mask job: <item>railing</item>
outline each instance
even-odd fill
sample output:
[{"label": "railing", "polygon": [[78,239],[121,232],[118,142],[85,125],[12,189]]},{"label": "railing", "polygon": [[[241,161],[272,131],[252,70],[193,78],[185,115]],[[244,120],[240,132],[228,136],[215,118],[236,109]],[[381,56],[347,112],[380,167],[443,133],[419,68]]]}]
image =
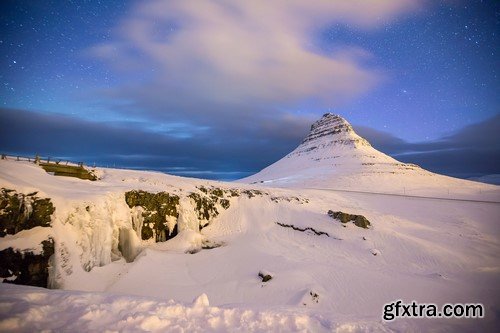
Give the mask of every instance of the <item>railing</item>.
[{"label": "railing", "polygon": [[[35,163],[38,156],[38,163],[47,163],[59,165],[75,166],[93,168],[99,167],[102,168],[108,168],[128,170],[137,170],[138,168],[124,166],[122,165],[117,165],[114,163],[97,163],[95,162],[91,164],[85,162],[68,160],[63,158],[59,158],[51,156],[43,156],[39,155],[31,156],[22,155],[4,154],[0,154],[0,159],[6,160],[17,161],[23,161]],[[147,168],[139,170],[152,171],[161,171],[153,169],[145,169]]]},{"label": "railing", "polygon": [[16,156],[5,154],[1,154],[1,160],[5,160],[26,161],[36,163],[53,163],[59,165],[66,165],[83,167],[85,165],[84,162],[77,162],[61,159],[48,156],[46,157],[38,155],[38,154],[33,157],[29,156],[14,155]]}]

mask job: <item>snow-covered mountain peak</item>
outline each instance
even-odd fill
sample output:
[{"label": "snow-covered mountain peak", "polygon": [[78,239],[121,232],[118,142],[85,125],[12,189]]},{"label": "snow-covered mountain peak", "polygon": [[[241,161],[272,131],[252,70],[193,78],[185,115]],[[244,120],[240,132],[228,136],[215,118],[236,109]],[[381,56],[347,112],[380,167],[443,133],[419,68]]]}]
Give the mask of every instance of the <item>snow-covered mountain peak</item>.
[{"label": "snow-covered mountain peak", "polygon": [[444,186],[451,187],[465,187],[470,185],[468,182],[434,174],[413,164],[401,162],[372,147],[368,141],[358,135],[348,121],[338,115],[326,113],[318,120],[312,124],[310,132],[295,150],[258,173],[239,181],[250,183],[263,183],[274,186],[293,187],[325,187],[346,188],[364,190],[384,187],[389,192],[399,191],[403,192],[410,188],[428,188],[439,189]]},{"label": "snow-covered mountain peak", "polygon": [[302,141],[301,146],[306,146],[307,148],[311,148],[317,144],[322,145],[328,144],[329,145],[345,145],[353,147],[366,146],[370,146],[370,144],[364,139],[357,135],[350,124],[343,118],[341,116],[330,113],[326,113],[317,121],[311,126],[310,132],[304,140]]}]

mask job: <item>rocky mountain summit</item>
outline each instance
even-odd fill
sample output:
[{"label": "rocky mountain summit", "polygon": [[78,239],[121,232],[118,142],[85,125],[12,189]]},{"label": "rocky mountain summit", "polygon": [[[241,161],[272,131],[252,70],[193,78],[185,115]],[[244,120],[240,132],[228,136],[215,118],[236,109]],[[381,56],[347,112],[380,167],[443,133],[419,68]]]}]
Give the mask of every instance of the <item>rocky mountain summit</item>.
[{"label": "rocky mountain summit", "polygon": [[310,132],[304,140],[302,141],[301,146],[308,146],[308,148],[313,148],[312,145],[322,143],[326,141],[331,144],[340,145],[348,145],[356,147],[359,146],[371,146],[367,141],[356,134],[352,126],[343,118],[341,116],[330,113],[326,113],[317,121],[311,126]]}]

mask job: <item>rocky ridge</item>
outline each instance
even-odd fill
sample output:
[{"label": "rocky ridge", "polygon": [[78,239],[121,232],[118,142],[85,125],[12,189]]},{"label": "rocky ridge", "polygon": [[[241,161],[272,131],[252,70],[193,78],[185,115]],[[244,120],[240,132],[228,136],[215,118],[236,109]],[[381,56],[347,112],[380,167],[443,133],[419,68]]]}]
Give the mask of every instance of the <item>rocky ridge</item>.
[{"label": "rocky ridge", "polygon": [[311,125],[310,133],[304,139],[301,144],[301,146],[310,145],[319,142],[319,139],[326,138],[327,143],[331,144],[335,144],[357,146],[371,146],[368,141],[356,134],[352,126],[343,118],[341,116],[330,113],[326,113],[317,121]]}]

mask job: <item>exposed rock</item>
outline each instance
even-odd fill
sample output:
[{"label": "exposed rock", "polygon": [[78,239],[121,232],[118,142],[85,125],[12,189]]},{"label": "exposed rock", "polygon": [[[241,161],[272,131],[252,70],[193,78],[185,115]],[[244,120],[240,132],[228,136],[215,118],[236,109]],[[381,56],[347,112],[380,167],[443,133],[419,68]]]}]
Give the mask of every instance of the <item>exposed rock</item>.
[{"label": "exposed rock", "polygon": [[216,201],[217,198],[223,198],[225,192],[229,192],[226,190],[224,190],[220,188],[214,187],[207,188],[203,186],[197,186],[198,189],[205,194],[211,197]]},{"label": "exposed rock", "polygon": [[10,283],[22,285],[27,285],[47,288],[48,286],[50,265],[51,257],[54,253],[54,243],[52,238],[49,239],[42,242],[43,249],[41,253],[37,254],[32,251],[21,251],[10,248],[0,251],[0,278],[2,278],[4,283]]},{"label": "exposed rock", "polygon": [[273,278],[271,274],[267,272],[259,271],[258,275],[262,280],[262,282],[267,282],[271,280]]},{"label": "exposed rock", "polygon": [[248,198],[252,198],[258,196],[268,195],[269,194],[259,190],[254,190],[250,189],[251,190],[244,190],[240,193],[246,194]]},{"label": "exposed rock", "polygon": [[196,193],[191,193],[188,197],[194,201],[195,205],[195,210],[198,216],[199,221],[207,221],[203,224],[200,222],[200,226],[201,228],[207,225],[210,220],[219,215],[219,213],[216,207],[216,202],[211,198],[207,196]]},{"label": "exposed rock", "polygon": [[137,207],[141,207],[145,210],[142,212],[143,222],[141,230],[141,237],[144,241],[155,237],[155,242],[163,242],[174,237],[177,233],[177,225],[179,198],[177,195],[170,194],[166,192],[152,193],[134,190],[125,193],[125,201],[130,208]]},{"label": "exposed rock", "polygon": [[[310,132],[307,137],[303,140],[302,145],[312,142],[318,142],[320,138],[326,137],[331,138],[333,143],[344,145],[351,145],[370,146],[370,144],[364,139],[356,135],[356,137],[352,127],[346,120],[339,116],[329,113],[325,113],[322,118],[314,123],[311,127]],[[301,151],[303,153],[318,149],[318,146],[307,146]]]},{"label": "exposed rock", "polygon": [[226,210],[230,208],[230,202],[229,198],[240,195],[237,190],[233,189],[228,190],[215,187],[206,188],[202,186],[197,187],[203,194],[193,192],[187,196],[194,202],[194,204],[196,213],[200,222],[200,229],[201,229],[208,225],[212,219],[218,216],[219,212],[216,205],[218,205]]},{"label": "exposed rock", "polygon": [[224,193],[222,189],[218,188],[213,188],[211,192],[211,193],[217,197],[222,198],[224,195]]},{"label": "exposed rock", "polygon": [[186,251],[185,253],[190,254],[194,254],[198,253],[202,250],[209,250],[217,248],[223,246],[225,246],[225,243],[222,242],[218,243],[213,241],[207,240],[203,240],[201,244],[201,247],[192,248]]},{"label": "exposed rock", "polygon": [[218,208],[228,209],[230,206],[230,200],[224,197],[227,195],[233,196],[234,192],[214,187],[197,186],[199,192],[190,193],[187,197],[190,200],[187,205],[188,207],[190,202],[194,212],[194,216],[188,216],[185,205],[183,204],[184,209],[182,217],[181,215],[180,198],[176,195],[165,192],[153,193],[142,191],[132,191],[126,192],[125,197],[126,203],[130,208],[139,207],[143,209],[140,213],[141,219],[132,219],[139,220],[134,227],[137,231],[139,228],[141,237],[144,241],[155,237],[156,242],[163,242],[177,235],[178,231],[179,221],[185,227],[192,228],[192,223],[197,222],[195,227],[200,229],[208,225],[212,219],[219,215]]},{"label": "exposed rock", "polygon": [[15,191],[2,188],[0,194],[0,238],[8,234],[15,234],[20,231],[30,229],[37,226],[50,227],[51,217],[55,209],[49,198],[40,198],[36,196],[37,191],[26,195]]},{"label": "exposed rock", "polygon": [[77,166],[71,165],[67,165],[55,163],[38,163],[45,171],[52,174],[56,176],[63,176],[79,178],[79,179],[95,181],[99,179],[94,172],[94,170],[88,170],[81,165]]},{"label": "exposed rock", "polygon": [[208,189],[203,186],[197,186],[198,189],[202,192],[206,194],[208,194]]},{"label": "exposed rock", "polygon": [[[328,237],[330,237],[330,236],[327,232],[319,231],[318,231],[311,227],[301,228],[290,224],[285,224],[278,222],[276,222],[276,224],[282,227],[288,228],[292,228],[292,229],[297,231],[306,232],[308,231],[314,233],[314,234],[319,236],[321,235],[325,235]],[[331,237],[333,238],[337,239],[339,238]]]},{"label": "exposed rock", "polygon": [[202,240],[202,249],[214,249],[225,245],[225,243],[221,242],[219,243],[208,240],[204,240],[203,242]]},{"label": "exposed rock", "polygon": [[230,201],[227,199],[220,199],[220,204],[223,208],[227,210],[230,206]]},{"label": "exposed rock", "polygon": [[229,192],[231,197],[239,197],[240,195],[240,191],[237,189],[231,189],[227,191]]},{"label": "exposed rock", "polygon": [[360,215],[350,214],[338,211],[336,212],[329,210],[328,215],[334,219],[336,219],[345,224],[351,221],[353,221],[355,225],[361,228],[363,228],[368,229],[371,224],[370,223],[364,216]]},{"label": "exposed rock", "polygon": [[285,201],[288,202],[296,202],[300,204],[302,204],[309,203],[309,199],[305,198],[300,198],[293,196],[287,197],[283,196],[279,196],[279,197],[274,196],[270,198],[273,202],[277,203]]},{"label": "exposed rock", "polygon": [[311,286],[311,287],[304,289],[297,293],[297,304],[299,304],[305,307],[309,307],[314,308],[320,303],[320,295],[323,295],[325,291],[322,287],[318,286]]},{"label": "exposed rock", "polygon": [[318,303],[319,303],[319,297],[318,293],[314,292],[315,291],[310,291],[309,294],[310,295],[313,302]]}]

